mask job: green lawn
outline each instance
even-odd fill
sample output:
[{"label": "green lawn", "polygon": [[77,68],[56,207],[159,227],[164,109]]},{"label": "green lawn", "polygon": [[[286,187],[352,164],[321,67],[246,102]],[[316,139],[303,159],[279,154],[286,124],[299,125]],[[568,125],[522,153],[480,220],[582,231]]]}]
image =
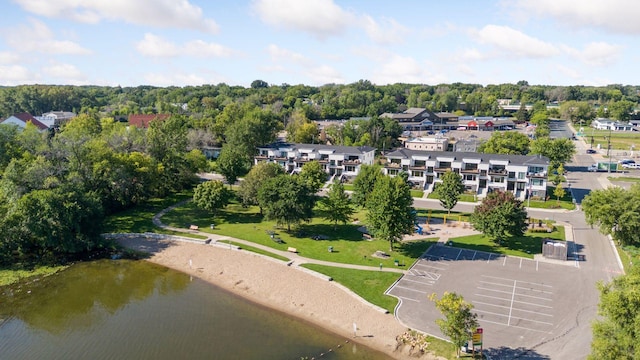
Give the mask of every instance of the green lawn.
[{"label": "green lawn", "polygon": [[152,199],[145,203],[135,207],[109,216],[105,221],[103,225],[103,231],[106,233],[140,233],[149,232],[183,236],[199,239],[206,239],[206,237],[194,234],[171,231],[172,230],[165,230],[155,226],[152,222],[152,217],[162,210],[181,201],[191,199],[194,194],[190,191],[186,191],[177,194],[173,194],[164,199]]},{"label": "green lawn", "polygon": [[567,187],[565,187],[565,195],[558,201],[554,195],[555,186],[547,186],[547,196],[549,196],[549,200],[545,201],[539,200],[525,200],[524,203],[525,206],[533,208],[552,209],[560,209],[573,210],[575,209],[575,205],[572,198],[571,193]]},{"label": "green lawn", "polygon": [[303,264],[304,267],[331,277],[335,281],[350,289],[361,297],[369,302],[387,310],[393,314],[398,301],[395,297],[385,295],[384,292],[402,275],[398,273],[375,271],[368,271],[325,266],[316,264]]},{"label": "green lawn", "polygon": [[[459,199],[460,202],[476,202],[478,201],[477,197],[471,194],[461,194],[460,198]],[[436,192],[432,192],[428,194],[427,198],[430,199],[439,199],[439,197],[434,193]]]},{"label": "green lawn", "polygon": [[618,132],[612,131],[611,133],[607,130],[603,130],[585,129],[585,135],[584,139],[587,144],[591,144],[591,139],[593,134],[593,145],[594,149],[599,143],[602,149],[606,149],[608,143],[607,139],[611,134],[611,143],[612,149],[623,150],[630,150],[631,145],[640,145],[640,133],[627,131],[625,132]]},{"label": "green lawn", "polygon": [[[343,263],[377,266],[381,263],[386,267],[394,267],[394,260],[398,260],[402,264],[409,265],[427,249],[437,239],[428,239],[395,245],[394,251],[390,253],[388,242],[377,240],[368,241],[363,239],[362,234],[357,228],[362,224],[339,224],[335,227],[322,218],[322,211],[315,209],[316,215],[310,223],[303,224],[289,232],[282,228],[277,228],[275,222],[263,220],[257,207],[243,207],[238,204],[232,204],[228,206],[213,217],[208,212],[198,209],[190,202],[166,214],[163,218],[163,223],[177,227],[184,227],[188,224],[194,224],[199,226],[201,231],[242,239],[277,249],[286,251],[288,247],[295,247],[302,256],[315,259]],[[392,255],[387,259],[370,258],[377,250],[384,251]],[[274,232],[274,236],[281,239],[283,243],[276,243],[270,236],[268,232]],[[353,215],[358,219],[364,219],[365,215],[364,210]],[[324,240],[314,240],[313,237],[319,235],[329,238]],[[215,223],[215,229],[210,229],[210,223]],[[329,246],[333,246],[333,252],[328,251]]]},{"label": "green lawn", "polygon": [[511,237],[503,241],[500,246],[482,234],[471,235],[461,237],[451,238],[450,243],[455,247],[502,254],[506,255],[517,256],[528,258],[533,258],[533,255],[540,253],[542,248],[541,243],[541,238],[549,238],[557,240],[565,240],[565,231],[563,226],[556,226],[556,230],[551,233],[527,232],[524,236],[518,237]]},{"label": "green lawn", "polygon": [[640,177],[608,177],[607,179],[613,182],[617,182],[615,181],[622,182],[640,182]]},{"label": "green lawn", "polygon": [[221,243],[230,244],[236,246],[237,246],[244,250],[271,257],[275,259],[280,260],[286,262],[288,262],[290,259],[280,255],[254,247],[236,242],[227,240],[222,240],[217,242]]},{"label": "green lawn", "polygon": [[[412,189],[413,190],[410,190],[412,198],[413,197],[421,198],[423,196],[424,192],[425,191],[420,190],[416,190]],[[353,191],[354,189],[354,188],[353,184],[343,184],[345,192],[346,191]]]},{"label": "green lawn", "polygon": [[468,222],[469,220],[470,213],[458,212],[452,211],[449,215],[446,210],[440,209],[428,209],[416,208],[416,216],[422,218],[427,218],[427,220],[432,218],[445,219],[448,221],[461,221]]}]

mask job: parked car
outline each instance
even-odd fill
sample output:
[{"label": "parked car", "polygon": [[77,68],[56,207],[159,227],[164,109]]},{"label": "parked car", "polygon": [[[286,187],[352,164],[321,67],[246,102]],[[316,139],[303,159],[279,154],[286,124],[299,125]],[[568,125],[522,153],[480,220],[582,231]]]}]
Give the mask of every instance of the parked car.
[{"label": "parked car", "polygon": [[621,166],[626,169],[636,169],[640,168],[640,165],[635,163],[623,163]]},{"label": "parked car", "polygon": [[588,154],[595,154],[596,152],[596,150],[592,149],[587,149],[586,152]]},{"label": "parked car", "polygon": [[635,164],[635,161],[631,159],[623,159],[618,161],[619,164]]}]

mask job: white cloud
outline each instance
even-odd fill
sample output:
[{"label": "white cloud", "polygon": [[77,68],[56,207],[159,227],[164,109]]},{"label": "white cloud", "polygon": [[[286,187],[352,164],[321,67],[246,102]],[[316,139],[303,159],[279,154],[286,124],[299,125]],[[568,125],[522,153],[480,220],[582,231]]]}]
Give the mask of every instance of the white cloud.
[{"label": "white cloud", "polygon": [[179,71],[168,71],[163,73],[149,73],[144,75],[144,79],[149,85],[160,86],[196,86],[206,84],[214,84],[230,81],[219,74],[212,73],[205,77],[200,74],[190,73],[186,73]]},{"label": "white cloud", "polygon": [[38,76],[25,67],[20,65],[11,65],[9,66],[0,66],[0,85],[7,86],[13,86],[23,84],[32,83],[36,83]]},{"label": "white cloud", "polygon": [[7,51],[0,51],[0,64],[13,64],[17,63],[20,59],[19,55],[15,53]]},{"label": "white cloud", "polygon": [[466,49],[461,52],[459,58],[463,61],[476,61],[485,60],[487,57],[487,55],[482,53],[477,49],[473,48],[469,49]]},{"label": "white cloud", "polygon": [[543,58],[553,56],[558,54],[559,50],[553,45],[532,37],[512,28],[506,26],[492,25],[488,25],[477,31],[473,32],[473,36],[477,38],[478,42],[482,44],[487,44],[492,46],[515,57],[534,58]]},{"label": "white cloud", "polygon": [[302,65],[307,65],[311,63],[311,61],[301,54],[280,47],[274,44],[270,44],[267,48],[267,52],[268,52],[273,62],[289,62]]},{"label": "white cloud", "polygon": [[569,67],[561,64],[557,64],[556,67],[557,71],[565,75],[566,76],[571,78],[575,80],[576,80],[582,77],[579,71],[574,67]]},{"label": "white cloud", "polygon": [[136,48],[139,53],[145,56],[161,58],[162,57],[193,56],[191,57],[230,57],[234,52],[230,49],[215,43],[210,43],[200,40],[189,41],[183,45],[178,45],[159,36],[150,33],[146,33],[143,39],[136,44]]},{"label": "white cloud", "polygon": [[566,46],[562,48],[570,55],[591,66],[603,66],[611,64],[618,60],[621,54],[622,47],[617,45],[613,45],[603,42],[593,42],[586,45],[583,50],[580,50]]},{"label": "white cloud", "polygon": [[40,52],[50,54],[59,54],[82,55],[90,54],[91,51],[74,42],[66,40],[56,40],[52,31],[41,21],[34,19],[29,19],[29,25],[21,25],[9,32],[4,34],[5,40],[9,46],[20,52]]},{"label": "white cloud", "polygon": [[25,10],[41,16],[63,18],[86,23],[97,23],[103,20],[121,20],[129,23],[156,27],[193,29],[205,32],[214,33],[218,32],[218,25],[211,19],[204,18],[201,8],[192,4],[187,0],[111,0],[107,1],[101,0],[13,0]]},{"label": "white cloud", "polygon": [[71,64],[59,63],[53,63],[52,65],[48,66],[42,68],[43,74],[56,79],[62,80],[62,84],[80,85],[84,85],[89,84],[87,76],[83,73],[75,66]]},{"label": "white cloud", "polygon": [[381,24],[374,20],[371,16],[365,15],[362,22],[363,27],[371,39],[378,44],[395,44],[404,43],[406,36],[409,32],[409,29],[392,19],[385,18]]},{"label": "white cloud", "polygon": [[334,83],[343,83],[346,81],[342,76],[339,71],[330,66],[326,65],[322,65],[310,69],[306,74],[313,80],[315,84],[322,85]]},{"label": "white cloud", "polygon": [[305,32],[322,39],[331,36],[339,35],[345,32],[350,22],[354,16],[330,0],[256,0],[253,3],[253,8],[263,22],[276,27],[281,27],[286,29],[297,30]]},{"label": "white cloud", "polygon": [[394,55],[389,61],[381,65],[372,75],[372,82],[380,85],[398,83],[417,83],[415,84],[425,83],[440,82],[441,76],[435,76],[426,70],[427,66],[426,64],[421,64],[413,58]]},{"label": "white cloud", "polygon": [[637,21],[637,16],[640,12],[640,3],[636,0],[593,0],[576,2],[575,0],[521,0],[509,4],[519,10],[526,15],[533,15],[546,18],[551,17],[555,18],[559,24],[588,28],[597,27],[614,32],[635,35],[640,34],[640,22]]}]

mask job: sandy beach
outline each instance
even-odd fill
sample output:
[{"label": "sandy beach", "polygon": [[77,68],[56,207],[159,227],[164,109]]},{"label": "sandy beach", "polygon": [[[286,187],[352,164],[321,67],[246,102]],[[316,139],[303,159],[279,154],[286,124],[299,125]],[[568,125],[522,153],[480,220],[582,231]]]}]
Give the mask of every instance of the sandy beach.
[{"label": "sandy beach", "polygon": [[[209,245],[167,240],[141,238],[120,239],[120,243],[126,247],[150,253],[149,261],[195,276],[254,302],[308,321],[344,337],[385,353],[396,359],[416,359],[406,351],[396,351],[396,337],[407,330],[390,314],[384,314],[334,283],[314,276],[281,262],[271,260],[247,251],[225,249]],[[354,339],[353,323],[357,324],[357,335]]]}]

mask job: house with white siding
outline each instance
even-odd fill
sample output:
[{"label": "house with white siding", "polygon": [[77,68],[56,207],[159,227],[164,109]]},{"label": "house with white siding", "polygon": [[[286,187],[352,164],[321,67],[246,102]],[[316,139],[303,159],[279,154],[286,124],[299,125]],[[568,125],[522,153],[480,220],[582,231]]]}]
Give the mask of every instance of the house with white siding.
[{"label": "house with white siding", "polygon": [[262,162],[273,162],[282,166],[287,173],[293,173],[300,172],[306,162],[317,160],[329,176],[350,177],[354,177],[359,173],[360,169],[363,164],[372,165],[375,157],[375,148],[364,146],[357,147],[314,144],[301,144],[278,142],[266,146],[258,147],[258,154],[254,158],[255,164]]},{"label": "house with white siding", "polygon": [[387,162],[384,167],[385,174],[395,176],[404,171],[409,175],[407,179],[422,189],[428,194],[433,191],[446,171],[450,170],[462,176],[463,181],[466,191],[475,195],[479,198],[485,197],[488,193],[495,190],[508,191],[513,192],[516,198],[523,200],[529,197],[545,199],[547,194],[547,173],[549,165],[549,159],[538,155],[515,155],[487,154],[464,152],[425,151],[405,149],[400,149],[386,154]]}]

